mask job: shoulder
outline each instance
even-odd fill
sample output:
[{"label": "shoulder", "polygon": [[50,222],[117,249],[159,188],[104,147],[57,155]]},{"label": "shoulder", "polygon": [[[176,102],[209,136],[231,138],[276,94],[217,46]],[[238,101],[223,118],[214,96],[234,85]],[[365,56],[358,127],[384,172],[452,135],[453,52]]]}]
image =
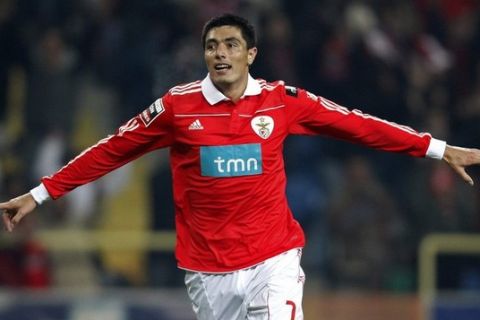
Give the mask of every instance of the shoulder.
[{"label": "shoulder", "polygon": [[168,91],[162,98],[163,102],[171,107],[182,105],[186,102],[192,102],[202,97],[202,88],[201,81],[199,80],[193,82],[177,85],[168,90]]},{"label": "shoulder", "polygon": [[299,93],[305,91],[302,89],[294,86],[286,85],[284,81],[283,80],[279,80],[272,82],[268,82],[265,80],[261,79],[257,79],[258,83],[259,83],[262,90],[263,91],[273,91],[283,96],[298,97]]},{"label": "shoulder", "polygon": [[[264,94],[270,92],[283,101],[287,104],[294,103],[299,103],[299,101],[303,101],[307,95],[305,90],[294,86],[288,85],[282,80],[272,82],[268,82],[262,79],[257,79],[260,85]],[[309,92],[308,95],[312,95]]]},{"label": "shoulder", "polygon": [[262,91],[272,91],[281,90],[286,87],[284,81],[280,80],[272,82],[267,82],[266,80],[262,79],[258,78],[260,79],[256,79]]},{"label": "shoulder", "polygon": [[182,84],[180,84],[171,88],[167,93],[173,96],[179,96],[193,94],[200,92],[201,92],[201,82],[202,81],[198,80],[193,82]]}]

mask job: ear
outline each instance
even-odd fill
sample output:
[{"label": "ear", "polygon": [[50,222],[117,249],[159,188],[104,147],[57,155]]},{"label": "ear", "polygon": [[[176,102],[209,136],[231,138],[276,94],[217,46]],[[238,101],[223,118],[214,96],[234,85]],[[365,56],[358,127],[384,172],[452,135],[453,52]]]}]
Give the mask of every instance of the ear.
[{"label": "ear", "polygon": [[257,54],[257,49],[258,48],[254,47],[249,49],[248,50],[247,62],[249,66],[253,64],[254,61]]}]

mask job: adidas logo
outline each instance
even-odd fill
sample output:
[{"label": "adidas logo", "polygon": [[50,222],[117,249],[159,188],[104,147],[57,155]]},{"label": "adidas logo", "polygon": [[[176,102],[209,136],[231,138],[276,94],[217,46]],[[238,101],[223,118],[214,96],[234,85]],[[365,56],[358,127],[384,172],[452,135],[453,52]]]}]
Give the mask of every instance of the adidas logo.
[{"label": "adidas logo", "polygon": [[194,122],[192,122],[188,128],[190,130],[203,130],[204,128],[201,123],[197,118]]}]

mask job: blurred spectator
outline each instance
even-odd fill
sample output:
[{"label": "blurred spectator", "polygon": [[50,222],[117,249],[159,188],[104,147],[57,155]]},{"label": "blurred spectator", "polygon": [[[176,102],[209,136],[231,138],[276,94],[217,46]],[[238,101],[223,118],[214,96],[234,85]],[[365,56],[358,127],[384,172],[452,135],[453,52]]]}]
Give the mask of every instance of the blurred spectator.
[{"label": "blurred spectator", "polygon": [[475,191],[456,179],[453,173],[447,170],[439,162],[430,166],[418,165],[413,173],[409,184],[410,194],[408,213],[410,217],[410,227],[415,230],[418,239],[426,234],[434,232],[473,232],[478,230],[476,211]]},{"label": "blurred spectator", "polygon": [[29,136],[36,137],[40,139],[53,131],[57,131],[69,137],[73,123],[73,115],[75,115],[75,100],[76,88],[75,69],[76,57],[74,52],[68,48],[59,29],[48,29],[40,35],[39,39],[32,49],[31,66],[29,73],[28,98],[25,113],[26,125]]},{"label": "blurred spectator", "polygon": [[0,51],[0,126],[3,126],[6,119],[8,92],[9,86],[11,86],[10,80],[12,69],[15,65],[24,65],[26,60],[25,57],[25,51],[23,40],[20,33],[22,22],[16,16],[16,10],[15,1],[12,0],[0,1],[0,43],[2,44],[2,48]]},{"label": "blurred spectator", "polygon": [[377,179],[368,160],[362,157],[353,157],[347,161],[344,169],[345,175],[342,181],[344,185],[340,193],[333,195],[333,200],[329,209],[330,237],[329,263],[330,279],[334,288],[353,289],[361,288],[374,289],[385,289],[388,280],[398,263],[398,259],[404,249],[401,239],[405,236],[406,226],[392,197],[388,192],[386,187]]},{"label": "blurred spectator", "polygon": [[287,84],[292,83],[297,83],[297,78],[296,71],[293,64],[294,60],[294,55],[293,36],[289,21],[285,15],[281,12],[272,10],[263,16],[262,31],[261,40],[258,48],[260,53],[258,62],[253,66],[254,70],[253,77],[256,72],[269,81],[273,81],[279,79],[283,79]]}]

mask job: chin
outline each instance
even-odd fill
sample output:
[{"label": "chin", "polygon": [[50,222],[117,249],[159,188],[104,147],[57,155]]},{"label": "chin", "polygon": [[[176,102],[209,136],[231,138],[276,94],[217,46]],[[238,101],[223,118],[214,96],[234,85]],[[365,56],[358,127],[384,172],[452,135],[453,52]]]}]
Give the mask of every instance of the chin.
[{"label": "chin", "polygon": [[212,77],[212,82],[217,85],[229,85],[233,83],[235,81],[230,80],[229,77],[225,76],[216,76]]}]

